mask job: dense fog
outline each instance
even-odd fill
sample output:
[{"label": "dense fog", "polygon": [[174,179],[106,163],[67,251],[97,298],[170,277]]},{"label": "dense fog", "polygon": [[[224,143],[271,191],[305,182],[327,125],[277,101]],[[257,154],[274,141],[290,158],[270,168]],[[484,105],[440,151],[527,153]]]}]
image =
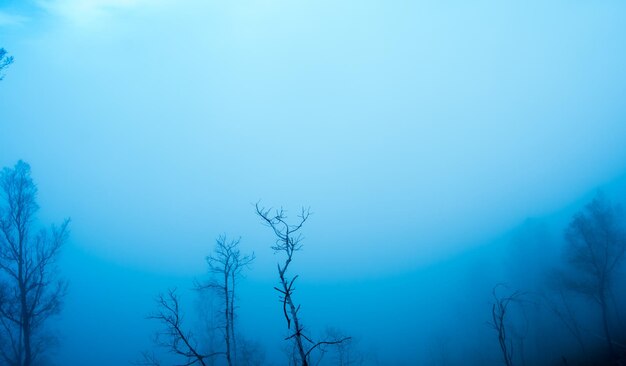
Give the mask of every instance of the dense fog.
[{"label": "dense fog", "polygon": [[0,366],[227,365],[622,365],[626,363],[626,128],[626,5],[617,1],[540,1],[494,2],[273,1],[11,0],[0,3]]}]

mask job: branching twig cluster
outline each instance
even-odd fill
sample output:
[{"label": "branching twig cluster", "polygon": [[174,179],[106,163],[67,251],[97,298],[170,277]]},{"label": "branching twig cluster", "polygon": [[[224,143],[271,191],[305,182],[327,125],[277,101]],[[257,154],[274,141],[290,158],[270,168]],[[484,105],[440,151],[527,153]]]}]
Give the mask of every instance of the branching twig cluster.
[{"label": "branching twig cluster", "polygon": [[[196,364],[207,366],[205,359],[225,353],[221,352],[215,352],[208,354],[201,353],[191,331],[187,331],[183,329],[183,320],[179,304],[179,298],[176,293],[176,289],[171,289],[165,294],[160,294],[156,300],[159,307],[158,311],[148,317],[150,319],[154,319],[160,321],[165,329],[156,334],[155,341],[156,344],[166,349],[171,353],[181,356],[186,361],[180,366],[188,366]],[[144,359],[149,362],[148,365],[158,365],[158,361],[154,355],[144,354]]]},{"label": "branching twig cluster", "polygon": [[287,328],[293,332],[284,340],[294,340],[300,360],[302,366],[308,366],[311,352],[324,345],[338,344],[350,339],[350,337],[329,341],[315,342],[304,333],[305,329],[299,318],[300,305],[295,305],[293,300],[294,284],[298,274],[291,278],[287,277],[287,271],[292,261],[294,253],[302,248],[303,237],[300,230],[311,214],[309,208],[302,208],[296,224],[288,224],[286,212],[282,208],[274,210],[260,207],[258,202],[255,206],[257,215],[261,218],[264,224],[272,229],[276,237],[276,241],[272,248],[275,252],[283,252],[286,256],[284,264],[277,264],[280,283],[279,287],[273,287],[281,294],[280,299],[283,309],[283,313],[287,323]]},{"label": "branching twig cluster", "polygon": [[492,321],[488,324],[497,332],[500,349],[506,366],[513,366],[513,341],[507,336],[506,319],[509,306],[512,302],[519,301],[524,294],[524,293],[517,290],[507,296],[502,296],[497,293],[497,289],[505,286],[502,284],[497,284],[492,291],[494,302],[492,305]]}]

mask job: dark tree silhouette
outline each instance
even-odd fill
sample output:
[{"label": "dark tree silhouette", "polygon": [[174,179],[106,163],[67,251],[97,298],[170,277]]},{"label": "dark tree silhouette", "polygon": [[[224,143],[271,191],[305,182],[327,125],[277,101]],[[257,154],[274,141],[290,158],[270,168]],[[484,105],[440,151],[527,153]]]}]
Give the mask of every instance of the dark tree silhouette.
[{"label": "dark tree silhouette", "polygon": [[492,305],[492,319],[488,324],[497,332],[499,345],[501,350],[504,362],[506,366],[513,366],[513,340],[508,336],[506,320],[510,304],[515,301],[519,301],[523,294],[519,291],[515,291],[507,296],[500,295],[497,291],[499,287],[505,287],[501,283],[493,287],[492,294],[494,301]]},{"label": "dark tree silhouette", "polygon": [[[207,366],[207,359],[224,354],[223,352],[216,352],[205,354],[201,352],[192,332],[184,329],[183,322],[183,316],[180,307],[180,301],[175,289],[169,289],[166,295],[160,294],[156,300],[159,310],[147,318],[159,321],[163,326],[163,330],[157,333],[155,337],[155,343],[172,354],[180,356],[184,361],[181,365],[187,366],[199,364],[197,365]],[[161,364],[157,357],[151,353],[142,353],[143,361],[135,364],[144,365],[154,365],[156,366]]]},{"label": "dark tree silhouette", "polygon": [[623,226],[621,210],[610,202],[600,192],[583,210],[575,215],[564,233],[567,242],[566,253],[567,262],[574,271],[573,275],[564,275],[565,285],[570,289],[585,295],[596,301],[600,308],[604,335],[609,353],[612,358],[616,357],[613,339],[609,325],[609,304],[617,271],[623,260],[626,249],[626,233]]},{"label": "dark tree silhouette", "polygon": [[310,209],[302,208],[296,224],[288,224],[285,211],[281,208],[276,210],[261,208],[257,202],[255,207],[257,214],[267,226],[271,228],[276,238],[275,244],[271,248],[276,252],[282,252],[286,256],[283,264],[277,264],[280,286],[275,288],[281,295],[281,300],[283,308],[283,313],[287,323],[287,328],[291,331],[293,323],[293,333],[286,338],[286,340],[293,340],[296,348],[299,361],[302,366],[308,366],[311,352],[325,345],[339,344],[352,338],[348,337],[340,339],[316,342],[303,333],[305,329],[299,317],[300,305],[296,305],[293,299],[294,283],[298,276],[289,277],[287,271],[293,259],[294,253],[302,248],[302,237],[300,230],[310,216]]},{"label": "dark tree silhouette", "polygon": [[0,295],[0,330],[5,341],[0,348],[0,356],[7,365],[30,366],[47,347],[46,338],[37,336],[45,321],[51,316],[58,313],[61,308],[61,302],[66,292],[66,283],[57,278],[56,260],[63,244],[67,240],[69,220],[65,220],[59,227],[52,226],[51,230],[42,229],[37,232],[33,227],[38,206],[36,202],[37,189],[31,178],[29,165],[21,160],[12,168],[5,168],[0,174],[0,185],[3,203],[0,207],[0,263],[2,291]]},{"label": "dark tree silhouette", "polygon": [[0,48],[0,80],[2,80],[4,76],[3,71],[6,68],[11,64],[13,63],[14,59],[12,56],[7,56],[7,52],[4,48]]},{"label": "dark tree silhouette", "polygon": [[223,310],[224,320],[223,327],[225,344],[226,348],[225,355],[229,366],[236,364],[237,352],[236,336],[235,331],[235,317],[236,283],[243,270],[249,266],[255,259],[254,253],[250,255],[244,255],[240,252],[239,247],[240,239],[234,240],[227,240],[226,236],[220,236],[216,241],[216,245],[212,254],[206,257],[209,268],[209,272],[215,277],[206,283],[196,284],[196,288],[200,290],[209,289],[214,289],[223,300]]}]

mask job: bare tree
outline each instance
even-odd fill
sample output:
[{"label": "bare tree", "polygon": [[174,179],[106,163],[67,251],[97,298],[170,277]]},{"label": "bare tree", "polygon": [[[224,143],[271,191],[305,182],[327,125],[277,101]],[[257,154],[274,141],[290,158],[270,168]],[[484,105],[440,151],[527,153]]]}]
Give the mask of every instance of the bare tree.
[{"label": "bare tree", "polygon": [[504,362],[506,366],[513,366],[513,342],[510,336],[508,336],[507,321],[506,322],[509,307],[512,302],[519,301],[523,294],[519,291],[515,291],[506,297],[498,294],[497,289],[505,286],[501,284],[497,284],[492,291],[494,302],[492,305],[492,319],[489,325],[497,332],[499,345],[501,350]]},{"label": "bare tree", "polygon": [[1,72],[8,66],[13,63],[14,58],[11,56],[7,56],[7,52],[4,48],[0,48],[0,80],[2,80],[4,76],[5,75]]},{"label": "bare tree", "polygon": [[223,306],[224,321],[223,325],[224,335],[224,339],[226,348],[225,355],[229,366],[236,364],[237,350],[235,330],[235,317],[236,283],[243,270],[249,266],[255,259],[254,253],[247,255],[242,254],[239,248],[240,239],[233,240],[229,240],[223,235],[216,240],[216,245],[213,253],[206,258],[209,268],[209,272],[215,276],[205,284],[196,284],[196,288],[200,290],[207,289],[212,289],[218,292],[223,300]]},{"label": "bare tree", "polygon": [[[155,336],[155,343],[169,352],[184,359],[182,366],[198,365],[207,366],[207,359],[224,354],[223,352],[214,352],[206,354],[200,351],[199,347],[192,332],[184,329],[183,324],[183,316],[181,312],[179,298],[176,293],[176,289],[169,289],[166,295],[160,294],[156,300],[159,310],[147,318],[161,322],[164,327],[162,331],[158,332]],[[136,363],[142,365],[161,365],[158,359],[153,353],[143,353],[143,362]]]},{"label": "bare tree", "polygon": [[623,226],[620,209],[612,204],[600,193],[580,212],[575,215],[564,233],[567,243],[566,254],[568,263],[575,273],[565,277],[565,285],[570,289],[585,295],[596,301],[600,308],[604,335],[609,353],[612,358],[616,357],[614,343],[609,325],[609,303],[612,289],[618,268],[622,263],[626,249],[626,233]]},{"label": "bare tree", "polygon": [[286,338],[286,340],[293,340],[296,346],[299,363],[303,366],[309,366],[309,355],[316,349],[325,345],[338,344],[351,339],[347,337],[340,339],[315,342],[304,333],[304,328],[298,314],[300,309],[300,305],[296,305],[293,299],[294,285],[298,275],[291,277],[287,276],[287,271],[293,259],[294,253],[302,248],[301,242],[303,238],[300,232],[300,230],[311,214],[309,209],[303,208],[298,216],[298,220],[296,224],[290,224],[286,221],[287,217],[285,212],[282,208],[274,211],[270,209],[261,208],[258,203],[255,206],[257,215],[261,218],[264,224],[271,228],[276,238],[275,244],[271,248],[276,252],[281,252],[285,254],[286,258],[282,265],[278,262],[277,266],[280,283],[280,287],[274,287],[281,294],[280,298],[283,306],[283,313],[287,323],[287,327],[290,331],[293,325],[293,333]]},{"label": "bare tree", "polygon": [[0,182],[3,204],[0,208],[0,269],[2,285],[0,304],[0,330],[5,341],[0,349],[0,355],[8,365],[31,366],[34,361],[50,344],[50,339],[43,337],[40,331],[45,321],[61,310],[61,302],[66,292],[66,282],[58,279],[56,261],[61,248],[68,236],[68,228],[69,220],[65,220],[59,227],[53,226],[50,231],[43,229],[37,232],[33,227],[38,206],[36,202],[37,189],[30,175],[30,166],[21,160],[12,168],[4,168],[0,175]]}]

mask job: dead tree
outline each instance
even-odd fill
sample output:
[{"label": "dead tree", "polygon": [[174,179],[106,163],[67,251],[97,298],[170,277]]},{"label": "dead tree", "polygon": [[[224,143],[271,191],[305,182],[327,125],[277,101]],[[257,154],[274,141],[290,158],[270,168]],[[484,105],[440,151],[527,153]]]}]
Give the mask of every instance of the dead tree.
[{"label": "dead tree", "polygon": [[617,271],[623,261],[626,250],[626,232],[621,221],[621,214],[619,209],[608,201],[602,194],[598,194],[583,210],[575,215],[564,233],[567,242],[566,253],[568,263],[575,273],[565,279],[565,286],[571,290],[585,295],[594,300],[599,306],[601,312],[602,326],[610,357],[615,358],[616,354],[614,347],[614,343],[609,325],[609,302]]},{"label": "dead tree", "polygon": [[294,224],[288,224],[286,214],[283,208],[276,210],[261,208],[257,202],[255,207],[257,215],[261,218],[264,224],[271,228],[276,238],[275,244],[271,248],[276,252],[283,252],[286,257],[282,265],[277,263],[280,286],[274,288],[281,294],[280,298],[288,330],[292,330],[293,323],[293,333],[284,340],[293,340],[296,348],[301,366],[308,366],[310,353],[323,345],[339,344],[352,338],[349,337],[335,340],[315,342],[304,333],[305,329],[299,317],[300,305],[296,305],[293,299],[294,283],[298,276],[289,277],[287,271],[293,259],[294,253],[302,248],[302,237],[300,230],[311,214],[309,209],[303,208],[298,216],[298,222]]},{"label": "dead tree", "polygon": [[519,301],[523,294],[519,291],[515,291],[511,294],[507,296],[502,296],[497,293],[497,289],[504,286],[501,283],[493,287],[492,294],[495,302],[492,305],[492,319],[489,325],[497,332],[499,345],[501,350],[504,362],[506,366],[513,366],[513,342],[507,333],[507,329],[506,320],[509,307],[512,302]]},{"label": "dead tree", "polygon": [[224,304],[223,310],[224,318],[223,330],[226,349],[225,354],[229,366],[236,364],[237,350],[235,330],[235,317],[236,283],[244,268],[246,268],[254,261],[255,257],[254,253],[250,255],[245,255],[240,252],[239,247],[240,239],[234,240],[227,240],[226,236],[220,236],[216,241],[216,245],[213,253],[206,258],[209,268],[209,272],[215,277],[204,284],[196,283],[197,290],[214,289],[223,300]]},{"label": "dead tree", "polygon": [[0,330],[5,341],[0,350],[0,355],[7,365],[31,366],[39,354],[47,348],[49,339],[38,337],[46,320],[60,311],[62,300],[66,292],[66,283],[57,277],[56,261],[61,248],[68,236],[68,228],[69,220],[65,220],[59,227],[52,226],[51,230],[42,229],[38,231],[33,227],[38,206],[36,202],[37,189],[30,175],[30,165],[20,160],[13,168],[5,168],[0,174],[0,186],[3,204],[0,208],[0,280],[2,284],[0,307]]},{"label": "dead tree", "polygon": [[[163,326],[163,330],[155,334],[155,343],[169,352],[184,359],[183,366],[198,365],[207,366],[207,359],[224,354],[223,352],[215,352],[206,354],[201,352],[192,332],[183,328],[183,316],[181,312],[179,298],[176,293],[176,289],[169,289],[166,295],[160,294],[156,300],[159,310],[147,318],[159,321]],[[155,355],[150,353],[144,353],[142,365],[160,365],[160,363]]]}]

